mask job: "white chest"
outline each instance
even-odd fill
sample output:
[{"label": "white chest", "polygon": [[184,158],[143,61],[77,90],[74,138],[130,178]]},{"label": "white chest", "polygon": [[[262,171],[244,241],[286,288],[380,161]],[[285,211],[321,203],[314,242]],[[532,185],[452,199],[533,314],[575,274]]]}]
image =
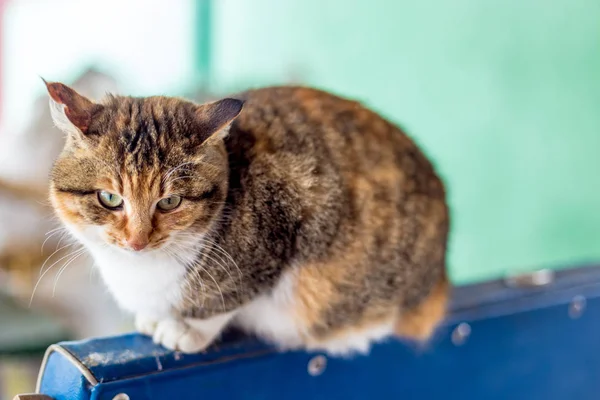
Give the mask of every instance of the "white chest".
[{"label": "white chest", "polygon": [[167,317],[173,305],[177,304],[182,299],[182,286],[186,268],[166,253],[155,252],[130,255],[117,250],[104,248],[92,248],[91,251],[97,266],[109,290],[121,307],[125,310],[132,313],[158,317]]}]

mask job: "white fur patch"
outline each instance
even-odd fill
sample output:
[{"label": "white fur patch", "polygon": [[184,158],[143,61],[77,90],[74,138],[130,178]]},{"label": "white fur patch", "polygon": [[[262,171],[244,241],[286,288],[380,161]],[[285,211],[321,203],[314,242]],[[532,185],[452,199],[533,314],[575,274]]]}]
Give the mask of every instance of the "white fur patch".
[{"label": "white fur patch", "polygon": [[65,113],[65,105],[59,103],[50,98],[49,103],[52,118],[55,125],[60,130],[68,135],[74,136],[77,135],[81,135],[81,133],[77,127],[69,120]]},{"label": "white fur patch", "polygon": [[167,317],[170,313],[171,307],[182,300],[182,281],[186,272],[185,267],[168,255],[159,251],[154,252],[128,255],[117,249],[105,248],[90,248],[97,266],[109,290],[122,308],[130,312],[160,317]]},{"label": "white fur patch", "polygon": [[391,318],[388,321],[361,331],[353,332],[334,340],[331,340],[318,346],[308,346],[308,350],[324,351],[330,355],[339,356],[349,356],[355,354],[368,354],[372,345],[375,343],[380,342],[391,336],[394,332],[395,322],[395,318]]},{"label": "white fur patch", "polygon": [[[134,314],[141,314],[158,319],[171,317],[171,308],[182,300],[182,285],[186,270],[184,266],[170,255],[159,250],[144,252],[129,252],[104,243],[101,235],[102,227],[88,227],[83,232],[72,229],[69,230],[84,244],[91,253],[103,279],[112,295],[123,309]],[[178,256],[182,259],[192,261],[196,255],[195,251],[190,250],[186,253],[179,251]]]},{"label": "white fur patch", "polygon": [[282,349],[291,349],[296,348],[302,345],[302,339],[301,334],[303,327],[298,326],[292,314],[294,298],[293,300],[294,278],[292,273],[286,273],[281,278],[271,293],[262,295],[241,309],[236,318],[235,323],[246,331],[254,333],[260,337]]},{"label": "white fur patch", "polygon": [[388,320],[361,331],[354,331],[333,340],[328,341],[316,346],[307,346],[303,339],[303,335],[308,327],[301,325],[299,320],[294,318],[293,312],[294,308],[294,274],[289,272],[284,274],[274,289],[270,294],[261,296],[241,309],[236,318],[235,323],[248,332],[252,332],[281,349],[292,349],[304,347],[316,351],[323,351],[334,356],[348,356],[356,353],[363,354],[368,353],[372,344],[383,340],[393,334],[396,322],[395,316],[391,316]]}]

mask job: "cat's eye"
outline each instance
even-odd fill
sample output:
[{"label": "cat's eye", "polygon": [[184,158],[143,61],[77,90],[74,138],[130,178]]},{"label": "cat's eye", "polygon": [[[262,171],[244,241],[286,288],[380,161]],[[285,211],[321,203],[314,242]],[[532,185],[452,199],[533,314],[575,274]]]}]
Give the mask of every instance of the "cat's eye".
[{"label": "cat's eye", "polygon": [[109,209],[116,209],[122,206],[123,200],[121,196],[105,191],[98,191],[98,199],[101,204],[105,207]]},{"label": "cat's eye", "polygon": [[181,204],[182,200],[180,196],[174,195],[173,196],[167,197],[160,200],[157,204],[157,206],[160,210],[165,211],[169,211],[173,210],[179,206]]}]

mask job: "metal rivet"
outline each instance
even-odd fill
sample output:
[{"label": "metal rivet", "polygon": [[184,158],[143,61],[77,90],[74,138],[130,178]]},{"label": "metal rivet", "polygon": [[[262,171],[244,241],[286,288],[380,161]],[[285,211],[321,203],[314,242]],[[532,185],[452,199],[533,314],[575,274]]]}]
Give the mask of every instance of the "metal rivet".
[{"label": "metal rivet", "polygon": [[451,339],[454,345],[458,346],[463,345],[471,334],[471,326],[467,323],[461,323],[453,330]]},{"label": "metal rivet", "polygon": [[569,315],[572,319],[576,319],[580,317],[583,313],[585,309],[586,305],[586,298],[580,295],[576,295],[572,300],[569,306]]},{"label": "metal rivet", "polygon": [[505,284],[510,287],[517,288],[530,288],[541,287],[549,285],[554,282],[555,275],[553,270],[543,269],[541,270],[535,271],[528,273],[510,276],[504,279]]},{"label": "metal rivet", "polygon": [[311,376],[316,376],[321,375],[324,371],[326,367],[327,363],[327,359],[324,355],[319,355],[314,357],[309,361],[308,366],[308,371]]},{"label": "metal rivet", "polygon": [[123,393],[120,393],[113,397],[113,400],[130,400],[130,398],[127,394]]}]

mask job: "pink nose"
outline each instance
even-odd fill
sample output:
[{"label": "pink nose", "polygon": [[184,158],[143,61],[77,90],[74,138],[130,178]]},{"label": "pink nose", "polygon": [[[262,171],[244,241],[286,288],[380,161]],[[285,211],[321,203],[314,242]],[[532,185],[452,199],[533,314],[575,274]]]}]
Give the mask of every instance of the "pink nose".
[{"label": "pink nose", "polygon": [[147,247],[148,243],[148,241],[146,241],[138,239],[129,239],[127,242],[129,247],[135,251],[140,251]]}]

